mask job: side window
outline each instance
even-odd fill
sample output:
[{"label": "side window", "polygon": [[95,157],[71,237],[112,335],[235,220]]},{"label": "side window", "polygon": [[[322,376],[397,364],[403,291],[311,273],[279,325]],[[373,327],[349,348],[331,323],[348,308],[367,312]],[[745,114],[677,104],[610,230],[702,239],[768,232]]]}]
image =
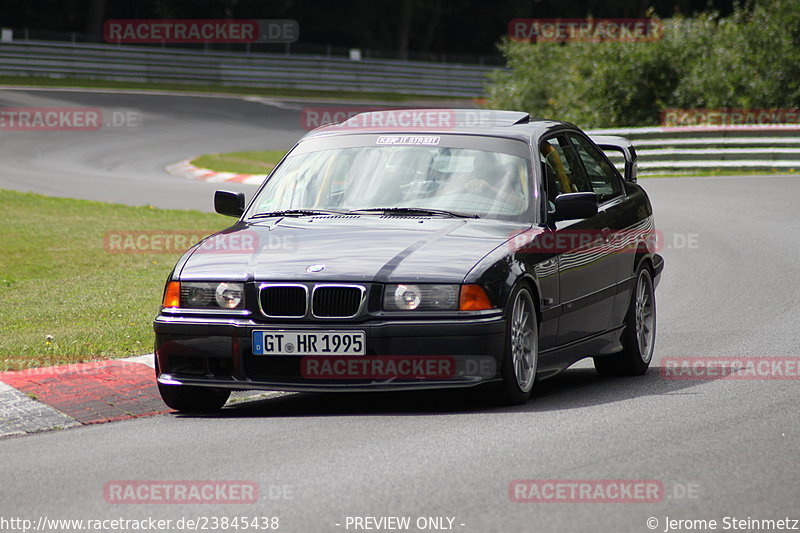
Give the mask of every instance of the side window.
[{"label": "side window", "polygon": [[608,201],[622,194],[623,190],[621,179],[616,171],[606,160],[602,154],[588,139],[576,134],[569,134],[570,139],[585,169],[593,191],[597,194],[600,203]]},{"label": "side window", "polygon": [[546,181],[547,195],[550,210],[554,209],[555,198],[560,194],[578,192],[592,192],[592,188],[577,161],[575,155],[564,136],[561,135],[544,141],[540,147],[540,157]]}]

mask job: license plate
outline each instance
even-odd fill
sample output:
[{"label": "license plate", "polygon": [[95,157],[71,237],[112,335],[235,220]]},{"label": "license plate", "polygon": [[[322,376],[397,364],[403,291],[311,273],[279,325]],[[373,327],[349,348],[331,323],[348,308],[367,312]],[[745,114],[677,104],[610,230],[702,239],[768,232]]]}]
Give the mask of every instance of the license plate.
[{"label": "license plate", "polygon": [[259,355],[321,356],[328,355],[365,355],[365,331],[314,331],[292,330],[264,330],[252,332],[252,354]]}]

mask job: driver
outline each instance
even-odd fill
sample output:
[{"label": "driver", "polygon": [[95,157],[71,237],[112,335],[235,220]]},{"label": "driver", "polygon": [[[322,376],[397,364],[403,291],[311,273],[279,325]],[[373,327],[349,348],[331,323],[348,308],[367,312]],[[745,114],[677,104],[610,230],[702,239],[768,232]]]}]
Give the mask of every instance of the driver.
[{"label": "driver", "polygon": [[523,191],[520,186],[515,186],[514,169],[508,168],[497,161],[493,154],[486,152],[479,152],[474,159],[471,176],[463,185],[463,189],[467,192],[493,199],[498,203],[509,207],[516,211],[524,209],[526,203]]}]

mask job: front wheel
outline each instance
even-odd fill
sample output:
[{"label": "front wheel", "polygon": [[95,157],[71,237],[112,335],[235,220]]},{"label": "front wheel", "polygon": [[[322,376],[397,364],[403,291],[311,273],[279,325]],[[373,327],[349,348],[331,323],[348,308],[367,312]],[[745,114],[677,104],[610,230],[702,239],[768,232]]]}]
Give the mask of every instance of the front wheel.
[{"label": "front wheel", "polygon": [[530,291],[526,287],[521,287],[511,296],[506,331],[506,337],[505,350],[502,362],[502,372],[503,383],[501,388],[504,402],[511,404],[521,404],[528,401],[535,381],[538,361],[538,350],[539,342],[538,321],[534,304]]},{"label": "front wheel", "polygon": [[230,395],[230,390],[180,385],[165,385],[158,382],[158,387],[161,397],[165,404],[171,408],[181,412],[198,413],[212,413],[221,409],[227,401]]},{"label": "front wheel", "polygon": [[635,286],[625,321],[625,328],[622,335],[623,351],[614,355],[594,358],[595,367],[598,373],[603,376],[626,376],[643,375],[647,370],[653,357],[656,329],[656,306],[653,279],[650,271],[646,265],[642,264],[638,271]]}]

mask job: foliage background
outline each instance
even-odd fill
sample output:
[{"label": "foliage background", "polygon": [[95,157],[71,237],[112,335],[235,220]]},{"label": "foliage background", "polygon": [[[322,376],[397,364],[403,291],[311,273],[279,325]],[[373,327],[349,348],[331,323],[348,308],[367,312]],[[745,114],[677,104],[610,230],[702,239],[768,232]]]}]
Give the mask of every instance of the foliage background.
[{"label": "foliage background", "polygon": [[712,8],[727,14],[731,12],[734,0],[553,0],[378,0],[179,0],[1,0],[0,5],[0,22],[3,27],[60,32],[84,32],[100,40],[103,21],[110,19],[151,19],[155,18],[296,19],[300,25],[300,40],[292,46],[295,51],[325,53],[328,45],[339,55],[352,47],[363,48],[366,57],[389,57],[454,62],[463,61],[472,62],[479,56],[494,63],[495,58],[500,61],[495,46],[499,36],[506,34],[508,22],[515,18],[580,18],[589,15],[597,17],[642,17],[651,6],[660,16],[671,16],[674,12],[690,15]]},{"label": "foliage background", "polygon": [[537,117],[566,120],[586,128],[625,126],[646,126],[659,124],[661,110],[668,108],[800,108],[800,3],[796,0],[757,0],[751,3],[738,5],[730,15],[722,16],[714,12],[695,16],[664,19],[665,33],[663,40],[651,42],[628,42],[528,43],[503,40],[499,46],[510,69],[495,73],[488,88],[488,107],[525,110]]}]

